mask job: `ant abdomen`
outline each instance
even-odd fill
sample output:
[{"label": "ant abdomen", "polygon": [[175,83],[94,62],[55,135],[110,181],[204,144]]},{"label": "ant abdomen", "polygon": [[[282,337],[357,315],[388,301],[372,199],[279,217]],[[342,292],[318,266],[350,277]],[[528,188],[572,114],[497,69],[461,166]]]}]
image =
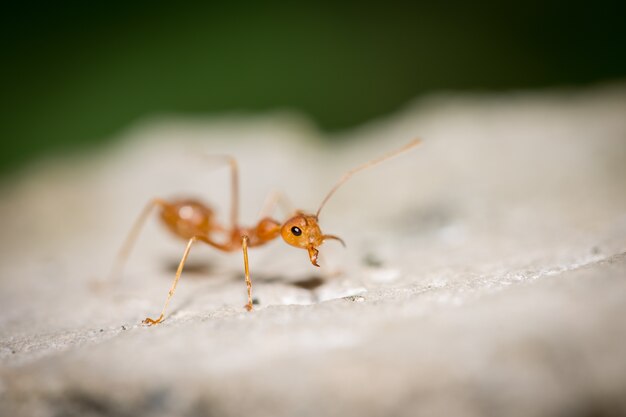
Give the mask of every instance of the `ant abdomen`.
[{"label": "ant abdomen", "polygon": [[214,212],[200,201],[191,199],[183,199],[172,201],[163,201],[161,205],[161,218],[168,228],[176,235],[186,240],[196,236],[206,236],[215,229],[214,218]]}]

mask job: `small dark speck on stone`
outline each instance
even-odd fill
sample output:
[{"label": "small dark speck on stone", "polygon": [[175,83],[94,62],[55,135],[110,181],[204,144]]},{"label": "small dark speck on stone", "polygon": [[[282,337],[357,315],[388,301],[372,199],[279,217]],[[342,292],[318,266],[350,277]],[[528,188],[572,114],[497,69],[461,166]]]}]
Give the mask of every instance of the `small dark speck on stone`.
[{"label": "small dark speck on stone", "polygon": [[14,350],[12,350],[11,353],[14,354],[17,352]]},{"label": "small dark speck on stone", "polygon": [[356,302],[361,302],[365,301],[365,297],[356,295],[357,296],[352,296],[344,297],[343,299],[347,301]]},{"label": "small dark speck on stone", "polygon": [[252,300],[252,304],[255,305],[259,305],[260,303],[258,299],[257,298],[253,298]]},{"label": "small dark speck on stone", "polygon": [[601,251],[599,247],[598,246],[594,246],[593,248],[592,246],[591,252],[593,255],[597,255],[601,253]]},{"label": "small dark speck on stone", "polygon": [[127,330],[127,327],[124,325],[121,326],[122,330]]},{"label": "small dark speck on stone", "polygon": [[102,332],[105,330],[103,329],[98,330],[101,332]]}]

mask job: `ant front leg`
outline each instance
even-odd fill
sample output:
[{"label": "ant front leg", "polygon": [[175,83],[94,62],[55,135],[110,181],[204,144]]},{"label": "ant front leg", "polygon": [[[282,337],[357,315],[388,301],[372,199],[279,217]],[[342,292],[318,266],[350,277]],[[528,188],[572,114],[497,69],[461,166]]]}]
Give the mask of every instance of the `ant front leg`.
[{"label": "ant front leg", "polygon": [[161,313],[157,319],[147,318],[141,323],[149,325],[154,325],[162,322],[163,321],[168,304],[174,293],[178,282],[182,273],[183,269],[191,248],[193,244],[199,238],[194,235],[188,242],[182,258],[179,264],[176,274],[175,278],[170,289]]},{"label": "ant front leg", "polygon": [[245,278],[246,284],[247,286],[248,302],[245,307],[247,311],[252,311],[253,305],[251,291],[252,284],[251,283],[249,271],[248,254],[247,250],[249,241],[249,237],[245,235],[242,238],[242,247],[244,264]]}]

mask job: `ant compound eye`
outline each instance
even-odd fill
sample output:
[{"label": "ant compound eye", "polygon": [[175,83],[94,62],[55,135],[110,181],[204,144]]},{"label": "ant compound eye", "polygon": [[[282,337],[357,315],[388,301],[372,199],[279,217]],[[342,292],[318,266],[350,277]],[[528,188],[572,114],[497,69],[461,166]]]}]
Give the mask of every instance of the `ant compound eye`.
[{"label": "ant compound eye", "polygon": [[296,236],[300,236],[302,234],[302,230],[299,228],[295,226],[291,228],[291,230],[292,234]]}]

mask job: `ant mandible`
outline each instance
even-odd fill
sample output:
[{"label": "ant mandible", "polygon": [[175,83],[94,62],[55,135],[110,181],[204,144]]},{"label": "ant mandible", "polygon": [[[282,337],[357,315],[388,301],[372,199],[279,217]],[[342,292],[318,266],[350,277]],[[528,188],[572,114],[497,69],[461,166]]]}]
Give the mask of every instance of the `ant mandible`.
[{"label": "ant mandible", "polygon": [[[344,241],[335,235],[323,234],[318,224],[320,212],[332,195],[352,176],[358,172],[387,160],[407,151],[420,143],[420,139],[414,139],[403,147],[370,161],[345,173],[324,198],[315,214],[308,214],[299,210],[283,223],[266,216],[262,218],[254,227],[241,227],[238,221],[239,206],[238,183],[238,168],[235,159],[229,156],[222,156],[229,163],[231,174],[231,206],[230,227],[224,227],[216,222],[213,210],[197,200],[191,199],[181,199],[170,201],[157,198],[150,201],[135,222],[118,255],[111,274],[113,277],[120,272],[145,221],[155,207],[159,207],[161,219],[172,233],[188,242],[177,269],[176,274],[159,317],[155,319],[147,318],[141,323],[149,325],[154,325],[162,322],[168,305],[173,295],[192,246],[199,241],[225,252],[242,250],[248,301],[245,307],[249,312],[253,309],[252,292],[248,260],[248,248],[260,246],[272,241],[280,235],[287,244],[307,250],[312,265],[319,267],[317,261],[319,252],[318,248],[327,240],[336,240],[345,246]],[[222,234],[222,239],[215,239],[218,234]]]}]

